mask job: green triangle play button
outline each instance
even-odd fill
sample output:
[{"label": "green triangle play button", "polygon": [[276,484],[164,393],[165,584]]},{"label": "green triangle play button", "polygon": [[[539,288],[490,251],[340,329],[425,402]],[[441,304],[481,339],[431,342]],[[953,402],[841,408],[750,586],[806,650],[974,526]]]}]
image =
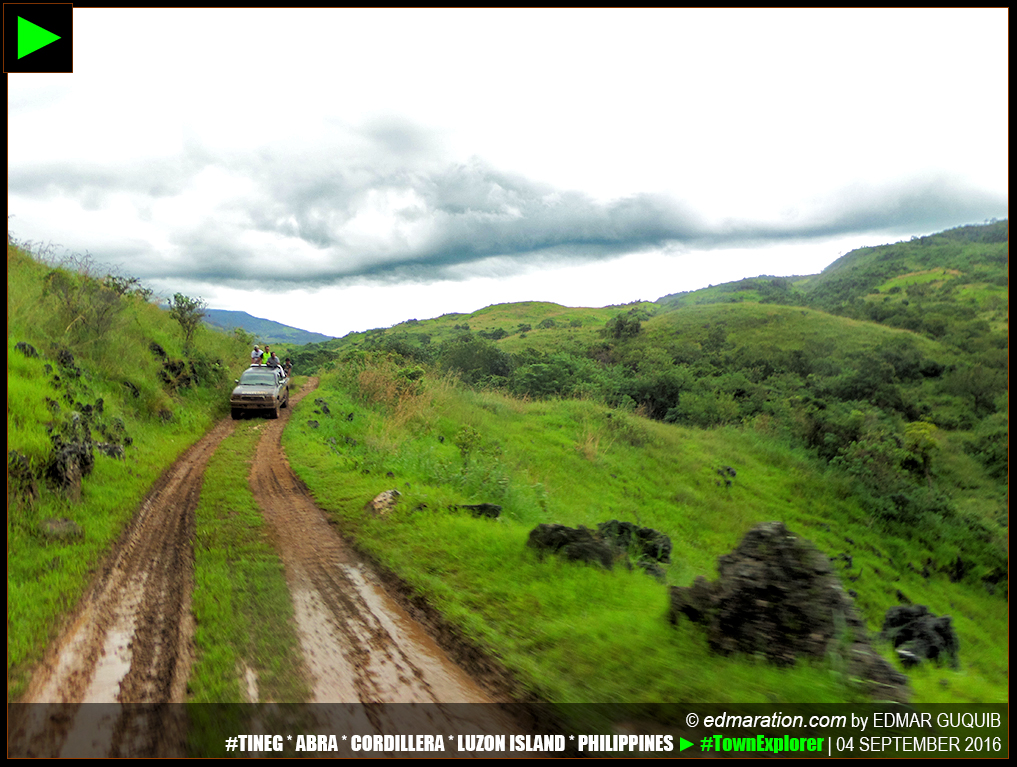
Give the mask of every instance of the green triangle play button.
[{"label": "green triangle play button", "polygon": [[19,16],[17,33],[18,41],[18,60],[60,39],[59,36]]},{"label": "green triangle play button", "polygon": [[692,742],[690,742],[683,738],[680,738],[680,744],[679,742],[680,752],[681,752],[694,745]]}]

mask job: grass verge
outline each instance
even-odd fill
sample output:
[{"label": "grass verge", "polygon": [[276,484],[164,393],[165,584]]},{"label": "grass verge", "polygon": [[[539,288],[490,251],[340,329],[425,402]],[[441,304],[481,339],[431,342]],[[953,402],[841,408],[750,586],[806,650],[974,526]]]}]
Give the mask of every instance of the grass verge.
[{"label": "grass verge", "polygon": [[[225,438],[209,462],[196,515],[195,560],[195,585],[192,603],[196,624],[195,642],[197,653],[188,687],[190,703],[275,703],[307,701],[310,695],[293,619],[293,610],[282,563],[267,535],[267,525],[247,482],[250,468],[265,421],[238,421],[233,434]],[[247,718],[257,709],[243,706],[191,706],[194,713],[188,735],[190,752],[197,755],[221,752],[222,732],[255,732]],[[237,719],[232,730],[222,722],[223,715]]]}]

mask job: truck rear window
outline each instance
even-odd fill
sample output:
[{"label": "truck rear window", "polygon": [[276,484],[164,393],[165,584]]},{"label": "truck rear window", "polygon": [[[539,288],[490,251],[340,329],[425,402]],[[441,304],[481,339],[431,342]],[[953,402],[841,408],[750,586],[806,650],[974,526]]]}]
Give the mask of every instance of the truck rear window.
[{"label": "truck rear window", "polygon": [[240,383],[245,385],[266,386],[275,386],[277,378],[273,373],[269,373],[258,371],[245,371],[241,376]]}]

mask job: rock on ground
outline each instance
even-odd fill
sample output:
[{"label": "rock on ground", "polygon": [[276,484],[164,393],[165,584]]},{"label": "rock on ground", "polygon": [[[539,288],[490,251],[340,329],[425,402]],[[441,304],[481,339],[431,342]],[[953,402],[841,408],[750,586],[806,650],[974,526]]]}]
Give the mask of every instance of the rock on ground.
[{"label": "rock on ground", "polygon": [[613,563],[619,552],[614,546],[606,542],[586,527],[573,528],[556,524],[540,524],[530,532],[526,545],[541,551],[550,551],[561,555],[570,561],[580,561],[600,564],[606,569],[612,569]]},{"label": "rock on ground", "polygon": [[905,667],[915,666],[926,660],[941,662],[948,659],[955,668],[958,664],[959,642],[949,616],[938,617],[929,611],[926,605],[908,605],[890,607],[886,613],[880,638],[890,641]]},{"label": "rock on ground", "polygon": [[656,530],[616,520],[598,524],[596,532],[585,527],[573,528],[556,524],[540,524],[530,532],[527,545],[541,552],[548,551],[564,556],[568,561],[582,561],[600,565],[611,570],[615,561],[623,561],[631,569],[630,554],[634,556],[637,564],[653,577],[663,580],[664,572],[659,563],[669,563],[672,546],[668,536]]},{"label": "rock on ground", "polygon": [[749,531],[736,549],[718,559],[719,580],[710,583],[700,576],[691,587],[671,587],[670,621],[675,624],[683,616],[706,627],[710,648],[722,654],[737,652],[762,655],[778,665],[792,665],[798,657],[823,657],[832,652],[844,656],[850,676],[865,680],[870,693],[879,698],[902,701],[907,699],[907,679],[872,649],[864,624],[833,571],[829,560],[808,541],[796,537],[780,521],[761,524]]}]

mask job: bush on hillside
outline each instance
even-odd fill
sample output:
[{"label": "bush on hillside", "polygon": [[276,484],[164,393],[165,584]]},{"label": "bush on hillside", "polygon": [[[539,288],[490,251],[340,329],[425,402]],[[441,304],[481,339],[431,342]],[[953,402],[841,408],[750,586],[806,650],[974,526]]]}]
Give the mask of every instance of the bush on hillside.
[{"label": "bush on hillside", "polygon": [[512,373],[512,359],[492,342],[483,339],[467,335],[442,344],[438,354],[439,365],[444,370],[458,373],[465,382],[471,384],[485,383],[495,379],[507,379]]}]

